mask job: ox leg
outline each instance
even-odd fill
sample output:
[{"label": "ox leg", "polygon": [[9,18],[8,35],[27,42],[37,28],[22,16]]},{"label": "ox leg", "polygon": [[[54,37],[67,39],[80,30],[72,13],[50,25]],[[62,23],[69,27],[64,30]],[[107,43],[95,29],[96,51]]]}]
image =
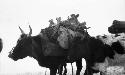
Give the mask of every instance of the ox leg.
[{"label": "ox leg", "polygon": [[67,64],[65,62],[64,67],[64,71],[63,75],[66,75],[67,74],[67,70],[66,66]]},{"label": "ox leg", "polygon": [[58,73],[60,75],[62,75],[63,67],[62,63],[60,66],[59,64]]},{"label": "ox leg", "polygon": [[50,68],[50,75],[56,75],[57,69],[58,68]]},{"label": "ox leg", "polygon": [[90,67],[86,67],[86,69],[84,75],[93,75],[92,69]]},{"label": "ox leg", "polygon": [[76,61],[77,71],[76,70],[76,75],[80,75],[80,73],[82,69],[82,59],[80,59]]},{"label": "ox leg", "polygon": [[90,65],[92,63],[89,63],[86,59],[86,69],[84,75],[93,75],[93,72]]},{"label": "ox leg", "polygon": [[62,75],[63,68],[64,66],[64,71],[63,75],[66,75],[67,73],[66,63],[64,64],[62,66],[62,63],[59,67],[59,71],[58,69],[59,73],[59,75]]}]

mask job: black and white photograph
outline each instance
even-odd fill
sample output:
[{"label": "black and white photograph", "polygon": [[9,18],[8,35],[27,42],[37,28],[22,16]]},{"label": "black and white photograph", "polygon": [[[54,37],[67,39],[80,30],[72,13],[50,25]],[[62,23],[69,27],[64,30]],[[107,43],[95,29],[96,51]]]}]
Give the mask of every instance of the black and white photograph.
[{"label": "black and white photograph", "polygon": [[125,75],[125,0],[0,0],[0,75]]}]

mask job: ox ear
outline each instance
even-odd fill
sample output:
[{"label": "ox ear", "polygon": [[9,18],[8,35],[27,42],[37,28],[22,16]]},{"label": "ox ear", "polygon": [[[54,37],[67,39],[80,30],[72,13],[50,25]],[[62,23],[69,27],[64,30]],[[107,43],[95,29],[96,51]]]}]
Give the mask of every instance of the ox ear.
[{"label": "ox ear", "polygon": [[30,37],[32,33],[32,29],[30,25],[29,26],[30,30],[29,35]]},{"label": "ox ear", "polygon": [[20,26],[19,27],[19,28],[22,34],[25,34],[23,30],[22,30]]}]

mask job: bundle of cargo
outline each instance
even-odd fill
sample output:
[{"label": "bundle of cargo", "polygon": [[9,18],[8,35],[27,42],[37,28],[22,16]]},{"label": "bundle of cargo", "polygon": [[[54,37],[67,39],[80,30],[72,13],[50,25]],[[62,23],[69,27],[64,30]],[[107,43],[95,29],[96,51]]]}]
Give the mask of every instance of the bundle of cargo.
[{"label": "bundle of cargo", "polygon": [[69,18],[68,16],[68,19],[63,21],[62,22],[61,17],[56,18],[57,22],[58,23],[54,23],[52,18],[50,21],[49,19],[50,25],[49,23],[49,27],[46,28],[41,30],[41,33],[45,33],[51,42],[56,43],[58,43],[62,48],[67,49],[69,48],[69,44],[73,39],[75,37],[80,37],[82,39],[84,38],[87,32],[87,29],[89,29],[89,27],[86,27],[86,22],[84,22],[80,23],[77,18],[79,17],[79,14],[75,15],[76,14],[71,14]]}]

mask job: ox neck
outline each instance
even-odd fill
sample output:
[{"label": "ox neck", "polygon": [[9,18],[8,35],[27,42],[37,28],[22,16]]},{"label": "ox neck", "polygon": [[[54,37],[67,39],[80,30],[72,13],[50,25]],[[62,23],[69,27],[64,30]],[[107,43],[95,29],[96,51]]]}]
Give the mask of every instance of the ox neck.
[{"label": "ox neck", "polygon": [[42,55],[42,45],[39,44],[41,44],[41,40],[39,36],[36,36],[32,38],[32,43],[31,48],[32,46],[31,57],[32,57],[37,60],[38,60],[39,57],[37,57]]},{"label": "ox neck", "polygon": [[32,58],[37,59],[37,55],[35,50],[37,50],[37,47],[39,49],[37,44],[34,40],[33,38],[32,41],[31,48],[32,46],[30,57],[34,57]]}]

